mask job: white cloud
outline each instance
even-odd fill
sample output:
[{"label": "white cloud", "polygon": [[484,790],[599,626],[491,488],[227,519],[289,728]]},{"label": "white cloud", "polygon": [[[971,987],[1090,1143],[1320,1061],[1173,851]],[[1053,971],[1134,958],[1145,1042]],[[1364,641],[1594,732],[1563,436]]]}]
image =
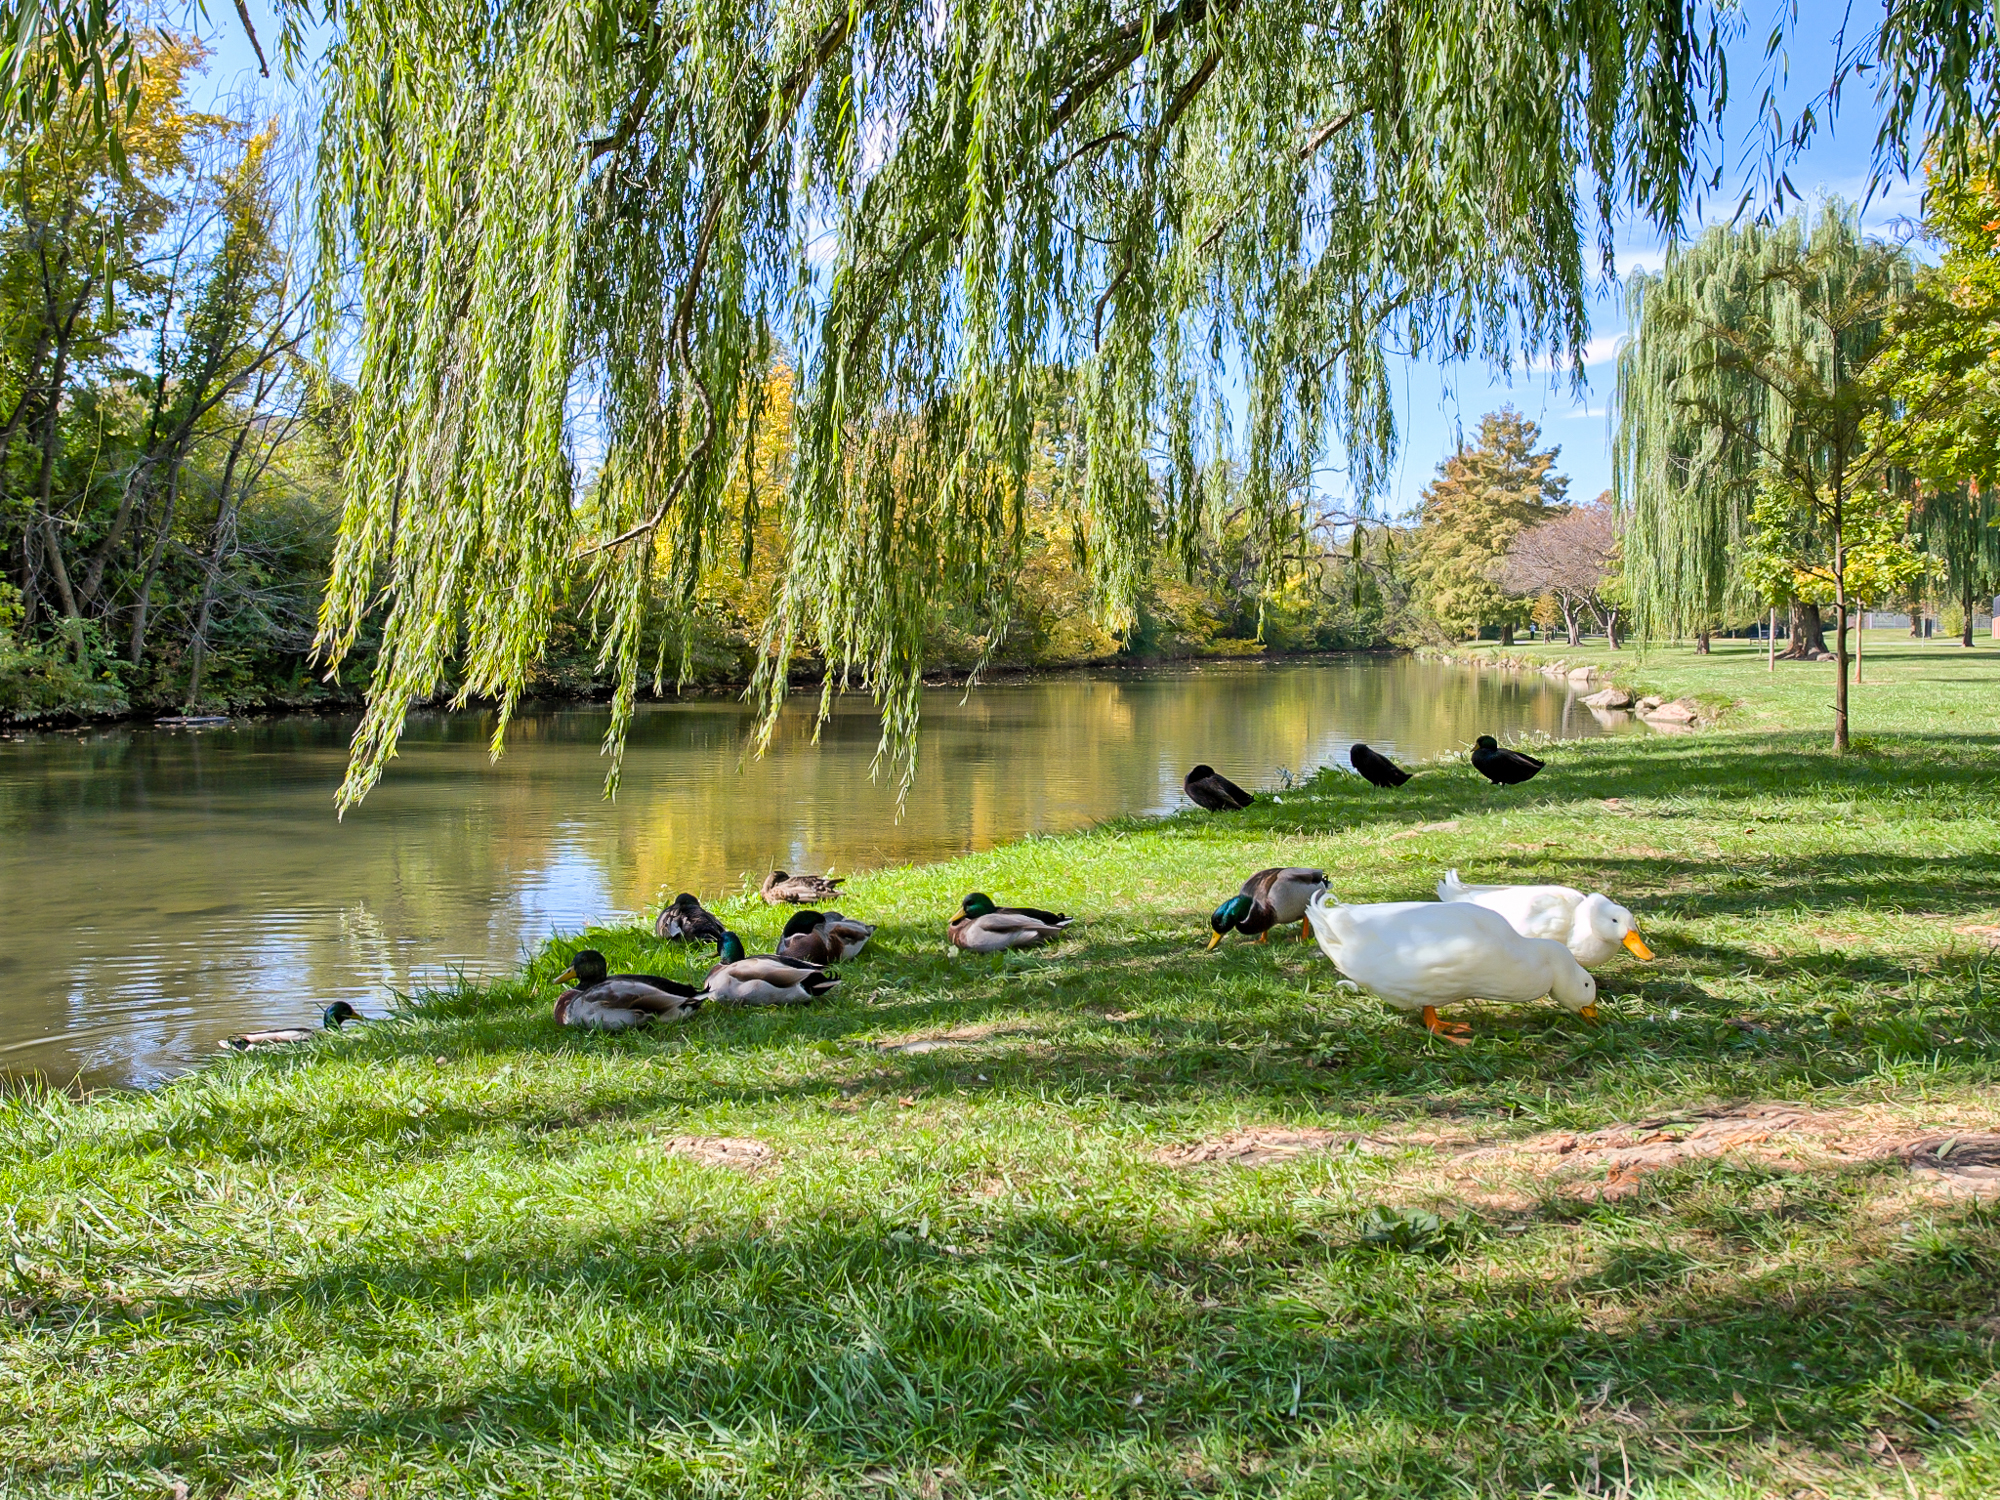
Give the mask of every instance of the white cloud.
[{"label": "white cloud", "polygon": [[[1593,337],[1586,343],[1583,353],[1583,363],[1586,368],[1609,364],[1615,357],[1625,334],[1620,333]],[[1545,352],[1535,356],[1526,363],[1530,371],[1566,373],[1571,366],[1566,358],[1551,360]]]}]

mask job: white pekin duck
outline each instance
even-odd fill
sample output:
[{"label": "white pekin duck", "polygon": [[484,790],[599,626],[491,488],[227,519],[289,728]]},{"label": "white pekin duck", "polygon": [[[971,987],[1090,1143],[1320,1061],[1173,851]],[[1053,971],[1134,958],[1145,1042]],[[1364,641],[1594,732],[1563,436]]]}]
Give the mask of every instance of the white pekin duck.
[{"label": "white pekin duck", "polygon": [[1305,912],[1321,949],[1343,975],[1401,1010],[1420,1013],[1425,1028],[1450,1041],[1464,1043],[1469,1027],[1439,1020],[1436,1008],[1472,999],[1522,1003],[1549,997],[1587,1019],[1596,1018],[1596,982],[1560,942],[1522,936],[1500,915],[1476,904],[1419,902],[1346,905],[1331,901],[1324,892],[1314,895]]},{"label": "white pekin duck", "polygon": [[1556,885],[1466,885],[1455,868],[1437,883],[1437,895],[1441,902],[1471,903],[1499,913],[1520,935],[1562,941],[1581,965],[1595,968],[1616,955],[1621,947],[1643,961],[1655,956],[1639,935],[1633,913],[1601,893],[1586,894],[1574,888]]}]

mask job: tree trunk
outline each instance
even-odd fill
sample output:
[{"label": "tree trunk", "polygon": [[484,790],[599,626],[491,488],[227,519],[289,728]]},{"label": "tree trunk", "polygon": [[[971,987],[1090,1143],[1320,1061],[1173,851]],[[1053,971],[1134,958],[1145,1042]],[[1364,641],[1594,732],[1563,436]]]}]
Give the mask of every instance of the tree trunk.
[{"label": "tree trunk", "polygon": [[1849,718],[1849,660],[1847,597],[1844,585],[1844,547],[1840,528],[1841,510],[1836,505],[1833,544],[1833,572],[1835,589],[1836,627],[1836,684],[1834,750],[1836,754],[1846,753],[1850,747]]},{"label": "tree trunk", "polygon": [[232,482],[251,424],[245,420],[233,438],[220,483],[218,510],[208,557],[205,563],[203,585],[190,645],[189,679],[185,701],[186,712],[193,713],[198,699],[207,649],[206,637],[211,620],[216,587],[223,562],[234,549],[237,517],[242,498],[240,488],[232,501]]},{"label": "tree trunk", "polygon": [[1973,646],[1973,618],[1975,595],[1968,583],[1964,591],[1962,602],[1962,621],[1961,646],[1968,649]]},{"label": "tree trunk", "polygon": [[1711,632],[1707,627],[1695,631],[1695,645],[1696,653],[1702,655],[1711,654]]},{"label": "tree trunk", "polygon": [[1572,601],[1565,597],[1560,600],[1563,614],[1568,646],[1573,648],[1581,645],[1581,633],[1579,613]]},{"label": "tree trunk", "polygon": [[1499,645],[1506,647],[1514,646],[1514,627],[1511,622],[1500,625],[1500,634]]},{"label": "tree trunk", "polygon": [[1783,660],[1817,660],[1828,656],[1820,610],[1817,605],[1795,601],[1790,604],[1790,636],[1786,650],[1779,654]]},{"label": "tree trunk", "polygon": [[128,652],[128,658],[135,667],[141,663],[146,641],[151,587],[161,562],[169,538],[177,501],[180,475],[180,463],[177,457],[169,476],[163,512],[147,564],[140,582]]}]

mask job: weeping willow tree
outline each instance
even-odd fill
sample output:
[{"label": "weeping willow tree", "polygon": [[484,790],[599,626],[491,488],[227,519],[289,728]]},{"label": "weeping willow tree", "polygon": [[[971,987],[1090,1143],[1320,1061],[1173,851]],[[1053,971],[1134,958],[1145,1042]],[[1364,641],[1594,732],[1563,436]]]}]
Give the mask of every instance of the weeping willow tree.
[{"label": "weeping willow tree", "polygon": [[1278,556],[1293,497],[1331,456],[1363,499],[1380,486],[1394,443],[1384,349],[1505,362],[1530,349],[1575,355],[1587,333],[1585,279],[1619,212],[1675,223],[1723,87],[1719,9],[1704,0],[1552,0],[1540,5],[1374,0],[702,0],[359,0],[332,13],[320,182],[327,320],[351,298],[358,379],[348,496],[321,644],[336,663],[379,610],[382,644],[342,803],[361,797],[382,771],[410,706],[446,687],[499,700],[502,730],[558,609],[588,609],[617,684],[608,749],[621,745],[641,677],[679,670],[640,655],[651,609],[658,639],[678,638],[724,535],[722,498],[761,421],[754,393],[781,345],[799,370],[794,469],[782,500],[786,556],[754,687],[770,730],[797,655],[824,663],[822,699],[844,682],[872,692],[905,777],[913,773],[923,627],[939,608],[969,607],[1002,624],[1034,426],[1034,371],[1055,364],[1073,381],[1079,460],[1068,502],[1107,627],[1122,628],[1156,556],[1193,557],[1231,462],[1263,556]]},{"label": "weeping willow tree", "polygon": [[1903,249],[1864,237],[1852,209],[1831,202],[1814,216],[1797,215],[1772,228],[1718,226],[1670,257],[1659,275],[1634,277],[1629,306],[1634,334],[1619,354],[1613,487],[1626,521],[1626,576],[1639,628],[1649,633],[1685,631],[1748,596],[1833,603],[1837,612],[1835,750],[1848,749],[1848,602],[1894,588],[1919,566],[1903,536],[1908,507],[1894,463],[1889,420],[1904,414],[1896,399],[1889,319],[1914,294],[1914,268]]}]

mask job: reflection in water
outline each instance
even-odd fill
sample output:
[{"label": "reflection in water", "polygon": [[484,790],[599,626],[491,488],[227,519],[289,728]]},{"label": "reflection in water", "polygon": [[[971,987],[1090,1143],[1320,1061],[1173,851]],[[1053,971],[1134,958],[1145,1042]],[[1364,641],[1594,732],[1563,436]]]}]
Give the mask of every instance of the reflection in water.
[{"label": "reflection in water", "polygon": [[381,1002],[387,989],[505,970],[552,933],[651,910],[682,887],[716,898],[773,868],[840,871],[951,855],[1021,836],[1181,805],[1180,777],[1202,759],[1255,790],[1337,760],[1357,738],[1409,762],[1463,746],[1478,732],[1602,733],[1559,684],[1404,660],[1356,659],[1328,664],[1216,666],[1146,676],[1076,677],[930,693],[925,704],[920,778],[898,823],[891,786],[868,777],[880,730],[866,700],[843,700],[814,749],[808,712],[787,715],[767,759],[739,764],[752,716],[739,702],[707,700],[643,706],[633,727],[620,799],[600,800],[602,707],[531,713],[515,724],[502,762],[485,760],[486,715],[413,717],[399,759],[365,804],[339,823],[331,810],[353,721],[321,718],[251,721],[227,730],[41,734],[0,746],[0,1065],[102,1083],[159,1079],[213,1049],[217,1037],[250,1026],[302,1023],[332,998]]}]

